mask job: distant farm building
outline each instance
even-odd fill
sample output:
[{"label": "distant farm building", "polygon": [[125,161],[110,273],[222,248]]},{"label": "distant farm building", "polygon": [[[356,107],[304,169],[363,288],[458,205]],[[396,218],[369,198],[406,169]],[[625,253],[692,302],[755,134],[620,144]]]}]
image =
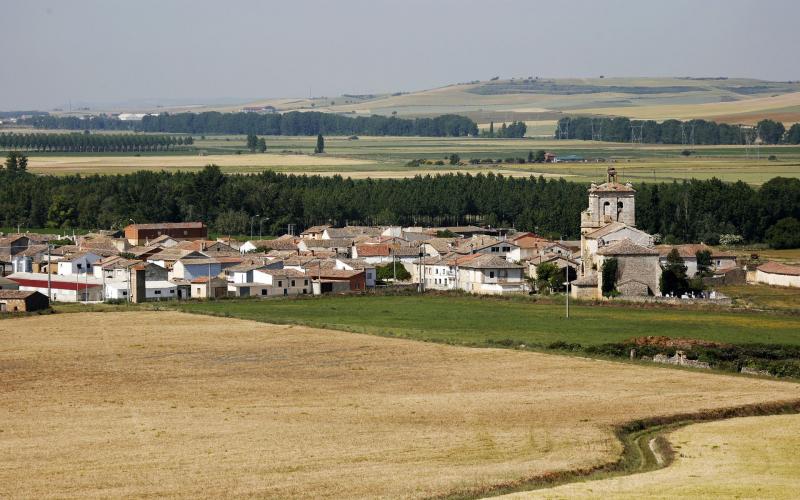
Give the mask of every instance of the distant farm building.
[{"label": "distant farm building", "polygon": [[177,240],[192,240],[207,239],[208,235],[208,230],[205,224],[201,222],[184,222],[180,223],[135,224],[126,226],[125,231],[125,237],[131,245],[144,245],[160,236],[165,235]]},{"label": "distant farm building", "polygon": [[275,107],[267,105],[268,106],[248,106],[241,108],[240,112],[249,113],[275,113],[278,111]]}]

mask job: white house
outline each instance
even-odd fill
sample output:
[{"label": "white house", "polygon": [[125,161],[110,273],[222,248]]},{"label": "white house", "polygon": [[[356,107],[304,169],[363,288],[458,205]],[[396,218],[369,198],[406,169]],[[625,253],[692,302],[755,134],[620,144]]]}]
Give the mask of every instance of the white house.
[{"label": "white house", "polygon": [[270,269],[266,267],[252,270],[252,282],[229,282],[227,290],[230,295],[242,297],[251,296],[271,297],[309,294],[313,293],[311,277],[303,272],[292,269]]},{"label": "white house", "polygon": [[93,275],[93,265],[103,257],[88,251],[64,256],[57,264],[57,274],[64,276],[78,275],[88,273]]},{"label": "white house", "polygon": [[526,291],[526,286],[523,266],[509,262],[504,258],[497,255],[486,254],[477,257],[459,265],[457,281],[458,287],[470,293],[487,294],[520,293]]},{"label": "white house", "polygon": [[659,259],[662,267],[667,264],[667,257],[672,250],[676,249],[683,260],[686,267],[688,277],[694,277],[697,273],[698,267],[696,254],[701,251],[709,251],[711,254],[711,265],[710,270],[715,271],[731,268],[737,265],[735,254],[721,251],[713,248],[701,243],[702,244],[666,245],[662,245],[655,247],[659,252]]},{"label": "white house", "polygon": [[[168,281],[145,281],[146,291],[145,297],[149,300],[171,300],[178,298],[177,285]],[[129,299],[129,290],[127,281],[118,281],[106,281],[105,286],[105,299],[110,300],[114,299],[121,300],[125,300]]]}]

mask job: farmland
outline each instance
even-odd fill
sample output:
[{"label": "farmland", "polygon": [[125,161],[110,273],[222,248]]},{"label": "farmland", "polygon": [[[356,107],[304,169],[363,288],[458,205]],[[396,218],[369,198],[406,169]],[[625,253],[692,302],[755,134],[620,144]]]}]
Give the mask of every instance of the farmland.
[{"label": "farmland", "polygon": [[425,296],[359,296],[267,301],[250,300],[186,303],[178,307],[189,312],[205,312],[274,323],[301,324],[309,326],[465,345],[489,346],[508,339],[529,346],[544,346],[557,341],[595,345],[648,335],[691,338],[734,344],[759,342],[792,345],[800,345],[800,316],[763,313],[737,313],[732,311],[677,308],[653,308],[572,304],[569,319],[564,318],[564,303],[533,303],[525,299],[504,299],[429,295]]},{"label": "farmland", "polygon": [[[385,137],[364,137],[354,140],[343,137],[327,137],[325,155],[312,155],[315,137],[266,136],[268,151],[265,155],[245,152],[244,136],[208,136],[195,140],[195,150],[158,154],[144,153],[140,155],[98,154],[31,153],[29,167],[32,172],[47,174],[113,174],[141,170],[197,170],[210,163],[215,163],[228,173],[242,173],[266,170],[297,174],[384,178],[407,177],[440,173],[493,173],[513,176],[546,175],[581,182],[595,181],[603,176],[607,163],[518,164],[507,159],[527,158],[528,152],[542,149],[564,155],[574,154],[589,159],[598,158],[615,161],[625,180],[633,182],[667,182],[690,178],[707,179],[715,177],[728,181],[742,180],[752,184],[760,184],[775,176],[800,177],[800,146],[765,146],[760,148],[758,155],[742,146],[694,146],[689,157],[680,154],[686,148],[681,146],[619,144],[587,141],[564,141],[524,139]],[[446,158],[453,153],[458,154],[465,165],[450,166]],[[409,166],[410,160],[427,160],[432,164]],[[468,165],[472,158],[494,161],[477,165]],[[435,160],[442,160],[442,166],[432,165]],[[767,160],[773,154],[778,160]]]},{"label": "farmland", "polygon": [[165,312],[83,313],[11,319],[0,322],[2,383],[0,397],[0,497],[131,496],[423,497],[459,493],[476,494],[553,471],[595,466],[615,461],[622,448],[613,433],[614,426],[631,419],[800,398],[800,386],[795,384],[497,349],[474,349],[339,332]]},{"label": "farmland", "polygon": [[800,456],[795,452],[800,444],[800,415],[779,415],[775,416],[741,418],[710,423],[696,424],[679,429],[667,437],[677,455],[675,461],[667,468],[642,474],[597,481],[577,483],[549,489],[509,495],[503,499],[562,498],[666,498],[795,498],[800,484]]}]

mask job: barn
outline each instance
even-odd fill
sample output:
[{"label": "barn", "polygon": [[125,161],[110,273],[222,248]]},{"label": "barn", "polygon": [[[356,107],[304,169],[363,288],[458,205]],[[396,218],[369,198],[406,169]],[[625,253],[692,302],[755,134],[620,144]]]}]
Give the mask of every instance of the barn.
[{"label": "barn", "polygon": [[47,309],[50,305],[47,296],[37,291],[3,290],[0,290],[0,313],[9,312],[30,312]]}]

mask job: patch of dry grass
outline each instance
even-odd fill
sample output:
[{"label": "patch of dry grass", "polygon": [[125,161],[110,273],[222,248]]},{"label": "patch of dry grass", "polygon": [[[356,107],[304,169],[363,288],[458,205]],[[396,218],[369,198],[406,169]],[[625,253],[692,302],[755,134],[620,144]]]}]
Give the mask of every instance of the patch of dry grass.
[{"label": "patch of dry grass", "polygon": [[246,171],[268,168],[275,169],[284,168],[288,169],[314,167],[336,167],[342,169],[349,167],[375,164],[371,161],[339,157],[284,154],[268,154],[216,155],[167,155],[123,156],[119,155],[95,156],[66,155],[62,156],[33,156],[29,158],[29,171],[36,173],[60,174],[73,173],[127,173],[139,170],[164,170],[181,169],[196,170],[210,164],[215,164],[221,167],[236,167]]},{"label": "patch of dry grass", "polygon": [[796,384],[506,350],[474,349],[305,328],[167,312],[82,313],[13,319],[0,322],[0,497],[138,496],[421,497],[486,486],[557,470],[597,464],[612,459],[622,450],[612,431],[614,424],[642,417],[800,397],[800,387]]},{"label": "patch of dry grass", "polygon": [[516,494],[504,498],[514,499],[531,498],[662,498],[796,498],[800,483],[800,455],[796,452],[800,444],[800,415],[776,415],[778,416],[738,418],[716,422],[691,425],[676,431],[668,437],[675,451],[675,461],[665,469],[623,477],[565,485],[560,487]]}]

